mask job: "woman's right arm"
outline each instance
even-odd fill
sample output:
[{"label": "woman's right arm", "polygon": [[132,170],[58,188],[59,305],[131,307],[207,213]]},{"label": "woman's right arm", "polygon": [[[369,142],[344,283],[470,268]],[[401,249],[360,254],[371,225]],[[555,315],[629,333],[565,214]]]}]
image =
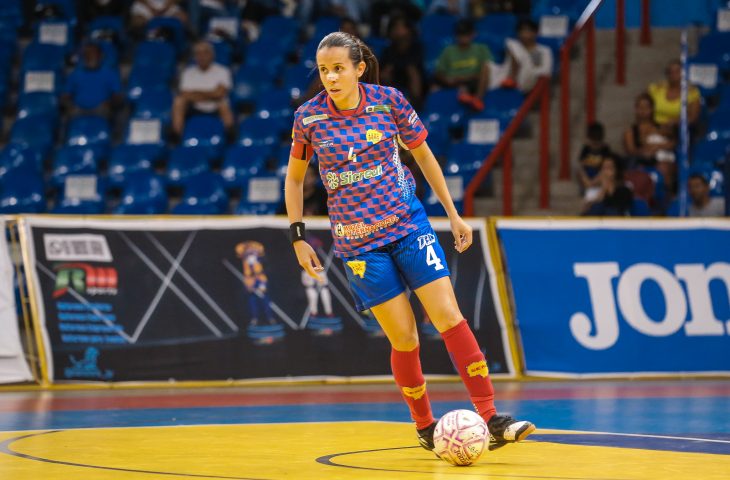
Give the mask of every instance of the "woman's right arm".
[{"label": "woman's right arm", "polygon": [[[287,214],[290,224],[302,222],[303,213],[303,184],[309,162],[290,156],[285,181],[285,199]],[[298,240],[292,243],[298,261],[300,265],[308,274],[316,279],[322,280],[317,273],[324,270],[316,253],[312,247],[304,240]]]}]

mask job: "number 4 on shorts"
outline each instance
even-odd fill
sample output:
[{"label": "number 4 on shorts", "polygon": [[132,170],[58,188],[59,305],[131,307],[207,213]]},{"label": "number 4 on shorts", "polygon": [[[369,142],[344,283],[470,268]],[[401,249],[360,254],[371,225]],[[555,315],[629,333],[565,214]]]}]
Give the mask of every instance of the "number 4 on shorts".
[{"label": "number 4 on shorts", "polygon": [[432,245],[428,245],[427,250],[426,261],[427,265],[431,266],[433,265],[436,271],[438,271],[444,268],[441,262],[441,260],[436,254],[434,249]]}]

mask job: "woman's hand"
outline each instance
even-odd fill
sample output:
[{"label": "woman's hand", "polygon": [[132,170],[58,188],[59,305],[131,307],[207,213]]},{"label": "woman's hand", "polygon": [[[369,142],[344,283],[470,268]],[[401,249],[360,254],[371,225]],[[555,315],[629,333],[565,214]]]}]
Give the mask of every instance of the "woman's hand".
[{"label": "woman's hand", "polygon": [[293,245],[299,265],[312,277],[320,281],[322,280],[318,273],[324,271],[324,269],[314,249],[304,240],[297,240]]},{"label": "woman's hand", "polygon": [[460,254],[471,246],[473,238],[472,228],[459,216],[457,215],[450,219],[452,233],[455,239],[455,248]]}]

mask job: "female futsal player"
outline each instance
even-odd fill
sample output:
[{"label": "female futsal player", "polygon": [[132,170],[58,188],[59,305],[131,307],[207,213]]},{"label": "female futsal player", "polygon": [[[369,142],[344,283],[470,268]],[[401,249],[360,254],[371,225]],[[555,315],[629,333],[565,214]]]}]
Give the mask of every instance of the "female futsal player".
[{"label": "female futsal player", "polygon": [[302,186],[309,160],[314,152],[318,158],[320,175],[328,191],[328,209],[336,255],[342,259],[359,310],[371,309],[392,345],[391,364],[395,380],[416,424],[419,443],[428,450],[433,450],[434,421],[419,358],[419,342],[415,318],[405,291],[407,287],[415,292],[442,337],[477,411],[489,425],[491,449],[526,438],[536,427],[531,423],[496,414],[493,389],[485,359],[467,322],[460,312],[450,280],[445,256],[420,202],[415,196],[413,174],[399,162],[399,144],[409,149],[448,214],[457,252],[464,252],[472,244],[472,229],[458,216],[438,163],[425,141],[427,132],[416,113],[398,90],[378,85],[378,61],[370,49],[358,38],[343,32],[335,32],[324,37],[318,46],[316,60],[324,90],[300,107],[295,113],[292,144],[285,185],[285,197],[293,246],[300,265],[316,279],[323,268],[315,252],[305,239],[305,228],[302,222]]}]

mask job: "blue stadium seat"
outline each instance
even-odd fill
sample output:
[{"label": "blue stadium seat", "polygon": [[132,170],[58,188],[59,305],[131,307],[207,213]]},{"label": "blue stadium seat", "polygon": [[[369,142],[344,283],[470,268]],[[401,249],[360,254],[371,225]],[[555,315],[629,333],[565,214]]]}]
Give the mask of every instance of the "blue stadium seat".
[{"label": "blue stadium seat", "polygon": [[151,70],[155,72],[159,75],[158,84],[164,84],[169,82],[175,71],[176,65],[176,52],[174,47],[168,43],[164,42],[145,41],[138,44],[135,50],[132,68],[132,72],[139,70]]},{"label": "blue stadium seat", "polygon": [[263,145],[251,146],[233,145],[227,149],[221,169],[221,175],[228,188],[233,188],[242,187],[246,181],[250,178],[261,174],[265,171],[267,162],[272,153],[272,147]]},{"label": "blue stadium seat", "polygon": [[450,39],[454,38],[454,27],[459,18],[453,15],[441,13],[436,13],[423,16],[420,20],[419,27],[422,38],[429,38],[428,43],[435,42],[446,37]]},{"label": "blue stadium seat", "polygon": [[492,55],[492,61],[497,64],[501,64],[505,61],[506,49],[505,38],[489,34],[482,32],[478,32],[474,42],[487,45]]},{"label": "blue stadium seat", "polygon": [[442,89],[430,93],[426,99],[423,110],[422,120],[430,128],[433,126],[446,126],[446,128],[450,128],[463,126],[463,123],[466,112],[462,104],[458,102],[457,98],[458,92],[456,89]]},{"label": "blue stadium seat", "polygon": [[342,20],[340,17],[334,16],[319,16],[314,23],[314,31],[311,37],[311,39],[319,41],[326,35],[330,33],[339,31]]},{"label": "blue stadium seat", "polygon": [[233,86],[231,92],[231,103],[237,110],[246,105],[254,105],[262,92],[266,89],[270,88],[271,78],[264,70],[251,70],[242,66],[233,74]]},{"label": "blue stadium seat", "polygon": [[107,120],[100,116],[88,115],[72,118],[67,126],[66,140],[65,144],[70,146],[77,145],[90,147],[95,149],[99,157],[106,157],[110,146],[110,128]]},{"label": "blue stadium seat", "polygon": [[493,116],[486,112],[470,115],[465,127],[464,138],[464,143],[483,145],[495,145],[499,140],[504,129],[505,125],[500,119]]},{"label": "blue stadium seat", "polygon": [[574,24],[578,19],[582,13],[587,3],[585,0],[538,0],[532,3],[531,14],[533,19],[537,20],[544,15],[565,15],[569,17],[571,24]]},{"label": "blue stadium seat", "polygon": [[722,73],[721,66],[716,59],[712,56],[700,52],[696,55],[688,59],[689,69],[689,81],[695,85],[700,91],[703,97],[708,98],[714,97],[719,93],[722,82]]},{"label": "blue stadium seat", "polygon": [[219,175],[211,172],[205,172],[188,179],[185,183],[183,197],[180,203],[172,209],[172,214],[191,215],[217,215],[226,213],[228,209],[228,196],[224,187],[223,181]]},{"label": "blue stadium seat", "polygon": [[300,48],[300,64],[311,71],[312,70],[316,70],[316,54],[317,48],[322,38],[314,38],[314,37],[306,42]]},{"label": "blue stadium seat", "polygon": [[283,184],[281,179],[273,174],[266,176],[251,177],[243,187],[241,200],[236,207],[234,213],[238,215],[266,215],[275,214],[279,209],[283,201]]},{"label": "blue stadium seat", "polygon": [[148,36],[155,31],[164,31],[171,36],[170,42],[164,42],[168,43],[175,48],[178,55],[187,50],[187,41],[185,32],[185,28],[181,21],[176,17],[162,16],[157,16],[150,19],[145,26],[145,32]]},{"label": "blue stadium seat", "polygon": [[173,149],[170,153],[166,169],[166,177],[169,185],[180,186],[184,184],[188,179],[203,173],[210,171],[210,163],[212,159],[210,155],[210,150],[203,146],[182,146]]},{"label": "blue stadium seat", "polygon": [[113,43],[120,48],[125,48],[128,42],[123,18],[115,16],[99,16],[91,20],[86,27],[87,35],[91,40],[102,43]]},{"label": "blue stadium seat", "polygon": [[203,147],[210,151],[209,157],[214,158],[221,157],[226,142],[225,133],[225,129],[222,120],[216,115],[195,115],[186,120],[182,138],[182,144],[186,147]]},{"label": "blue stadium seat", "polygon": [[237,143],[245,146],[260,145],[265,145],[272,146],[278,143],[281,139],[282,133],[286,127],[283,120],[279,118],[268,118],[266,119],[252,116],[245,119],[239,126]]},{"label": "blue stadium seat", "polygon": [[124,184],[121,196],[121,202],[115,210],[116,214],[161,214],[166,213],[168,204],[168,198],[164,179],[160,176],[151,172],[143,172],[141,171],[129,176]]},{"label": "blue stadium seat", "polygon": [[42,213],[46,211],[46,203],[45,188],[42,175],[40,173],[25,169],[9,172],[3,177],[0,186],[0,213],[5,214],[30,213]]},{"label": "blue stadium seat", "polygon": [[10,143],[3,148],[0,152],[0,179],[4,177],[7,173],[19,170],[30,170],[39,173],[43,171],[44,156],[43,152],[31,145],[26,145]]},{"label": "blue stadium seat", "polygon": [[30,43],[24,50],[21,66],[21,71],[41,71],[50,70],[58,73],[62,72],[65,65],[65,60],[66,52],[63,46],[47,44]]},{"label": "blue stadium seat", "polygon": [[448,155],[448,162],[444,169],[444,174],[453,175],[459,174],[468,176],[468,181],[482,165],[493,148],[493,145],[487,145],[471,144],[462,142],[451,145]]},{"label": "blue stadium seat", "polygon": [[99,171],[99,160],[97,152],[94,148],[88,146],[74,145],[59,148],[55,153],[52,165],[51,178],[51,182],[54,186],[59,187],[63,185],[67,176],[72,175],[96,175]]},{"label": "blue stadium seat", "polygon": [[42,8],[46,6],[53,6],[57,7],[59,15],[52,18],[63,19],[69,22],[73,28],[76,26],[78,18],[77,17],[75,1],[73,0],[36,0],[36,9]]},{"label": "blue stadium seat", "polygon": [[34,92],[30,93],[21,93],[18,100],[18,109],[17,118],[22,118],[38,116],[45,116],[57,120],[59,115],[58,104],[58,100],[56,94],[45,92]]},{"label": "blue stadium seat", "polygon": [[521,107],[524,101],[524,94],[520,91],[516,89],[499,88],[487,92],[484,99],[485,109],[483,113],[498,118],[503,126],[507,126]]},{"label": "blue stadium seat", "polygon": [[708,123],[708,128],[706,136],[707,140],[714,141],[719,139],[724,140],[730,140],[730,116],[720,111],[715,111],[710,117]]},{"label": "blue stadium seat", "polygon": [[510,13],[491,13],[481,18],[477,21],[475,26],[478,34],[487,34],[497,38],[503,39],[510,37],[514,38],[516,36],[517,16]]},{"label": "blue stadium seat", "polygon": [[3,21],[3,24],[13,29],[17,29],[22,26],[24,21],[23,19],[22,4],[21,0],[3,0],[0,4],[0,17]]},{"label": "blue stadium seat", "polygon": [[251,70],[256,70],[261,71],[269,76],[269,80],[278,77],[282,72],[286,59],[286,50],[282,48],[278,42],[270,42],[264,39],[260,39],[249,45],[246,51],[244,63],[241,68]]},{"label": "blue stadium seat", "polygon": [[62,75],[58,72],[50,70],[26,70],[21,73],[21,78],[20,93],[47,93],[58,94],[61,90]]},{"label": "blue stadium seat", "polygon": [[53,118],[41,116],[33,116],[35,117],[22,118],[15,121],[12,127],[10,135],[10,142],[16,144],[28,146],[38,150],[45,156],[53,144],[55,134],[53,129],[54,123]]},{"label": "blue stadium seat", "polygon": [[256,108],[255,115],[261,118],[280,118],[290,120],[293,113],[293,108],[289,92],[283,88],[271,89],[256,102]]},{"label": "blue stadium seat", "polygon": [[157,118],[161,120],[164,126],[170,125],[171,119],[171,112],[173,100],[172,91],[168,88],[162,88],[144,92],[134,101],[133,116],[136,118],[146,119]]},{"label": "blue stadium seat", "polygon": [[162,80],[156,69],[152,68],[141,68],[131,71],[127,83],[127,96],[131,103],[135,103],[141,96],[154,96],[160,94],[165,94],[170,92],[170,79]]},{"label": "blue stadium seat", "polygon": [[692,148],[692,156],[691,154],[692,163],[698,165],[710,165],[714,166],[723,164],[727,160],[730,155],[730,138],[726,139],[719,139],[715,141],[702,140],[696,143]]},{"label": "blue stadium seat", "polygon": [[233,61],[234,51],[233,47],[230,42],[224,41],[210,41],[214,51],[214,61],[219,64],[230,67]]},{"label": "blue stadium seat", "polygon": [[424,69],[429,76],[434,73],[438,59],[445,47],[453,43],[453,36],[448,36],[438,37],[436,36],[428,40],[424,45]]},{"label": "blue stadium seat", "polygon": [[713,165],[705,164],[701,164],[699,165],[692,165],[689,170],[689,175],[696,174],[702,175],[708,182],[710,190],[710,196],[717,197],[723,197],[725,191],[724,176],[722,170]]},{"label": "blue stadium seat", "polygon": [[[104,213],[105,207],[104,196],[105,198],[105,183],[102,178],[97,175],[77,175],[66,177],[66,182],[60,186],[57,196],[56,204],[52,210],[53,214],[64,214],[87,215],[100,214]],[[94,192],[83,192],[73,191],[72,184],[80,181],[94,186]]]},{"label": "blue stadium seat", "polygon": [[300,26],[298,20],[292,17],[273,15],[265,17],[260,26],[260,33],[258,41],[273,45],[280,51],[285,53],[293,50],[297,42],[300,30]]},{"label": "blue stadium seat", "polygon": [[730,72],[730,32],[711,32],[700,38],[698,52],[705,58],[712,60],[718,64],[721,72],[726,73]]},{"label": "blue stadium seat", "polygon": [[134,117],[129,120],[125,133],[125,138],[124,143],[128,145],[143,146],[156,149],[158,158],[162,156],[167,147],[164,124],[161,119],[155,118],[138,118]]},{"label": "blue stadium seat", "polygon": [[113,186],[120,186],[124,184],[128,176],[140,171],[152,172],[155,165],[161,161],[162,155],[162,150],[153,145],[131,145],[123,144],[114,148],[111,153],[107,168],[109,184]]},{"label": "blue stadium seat", "polygon": [[290,66],[284,70],[283,81],[283,88],[287,90],[290,96],[290,98],[296,100],[306,93],[311,82],[316,78],[318,78],[318,74],[316,70],[299,64],[298,65]]},{"label": "blue stadium seat", "polygon": [[719,100],[715,112],[723,112],[726,114],[730,114],[730,83],[726,82],[724,85],[720,94]]}]

